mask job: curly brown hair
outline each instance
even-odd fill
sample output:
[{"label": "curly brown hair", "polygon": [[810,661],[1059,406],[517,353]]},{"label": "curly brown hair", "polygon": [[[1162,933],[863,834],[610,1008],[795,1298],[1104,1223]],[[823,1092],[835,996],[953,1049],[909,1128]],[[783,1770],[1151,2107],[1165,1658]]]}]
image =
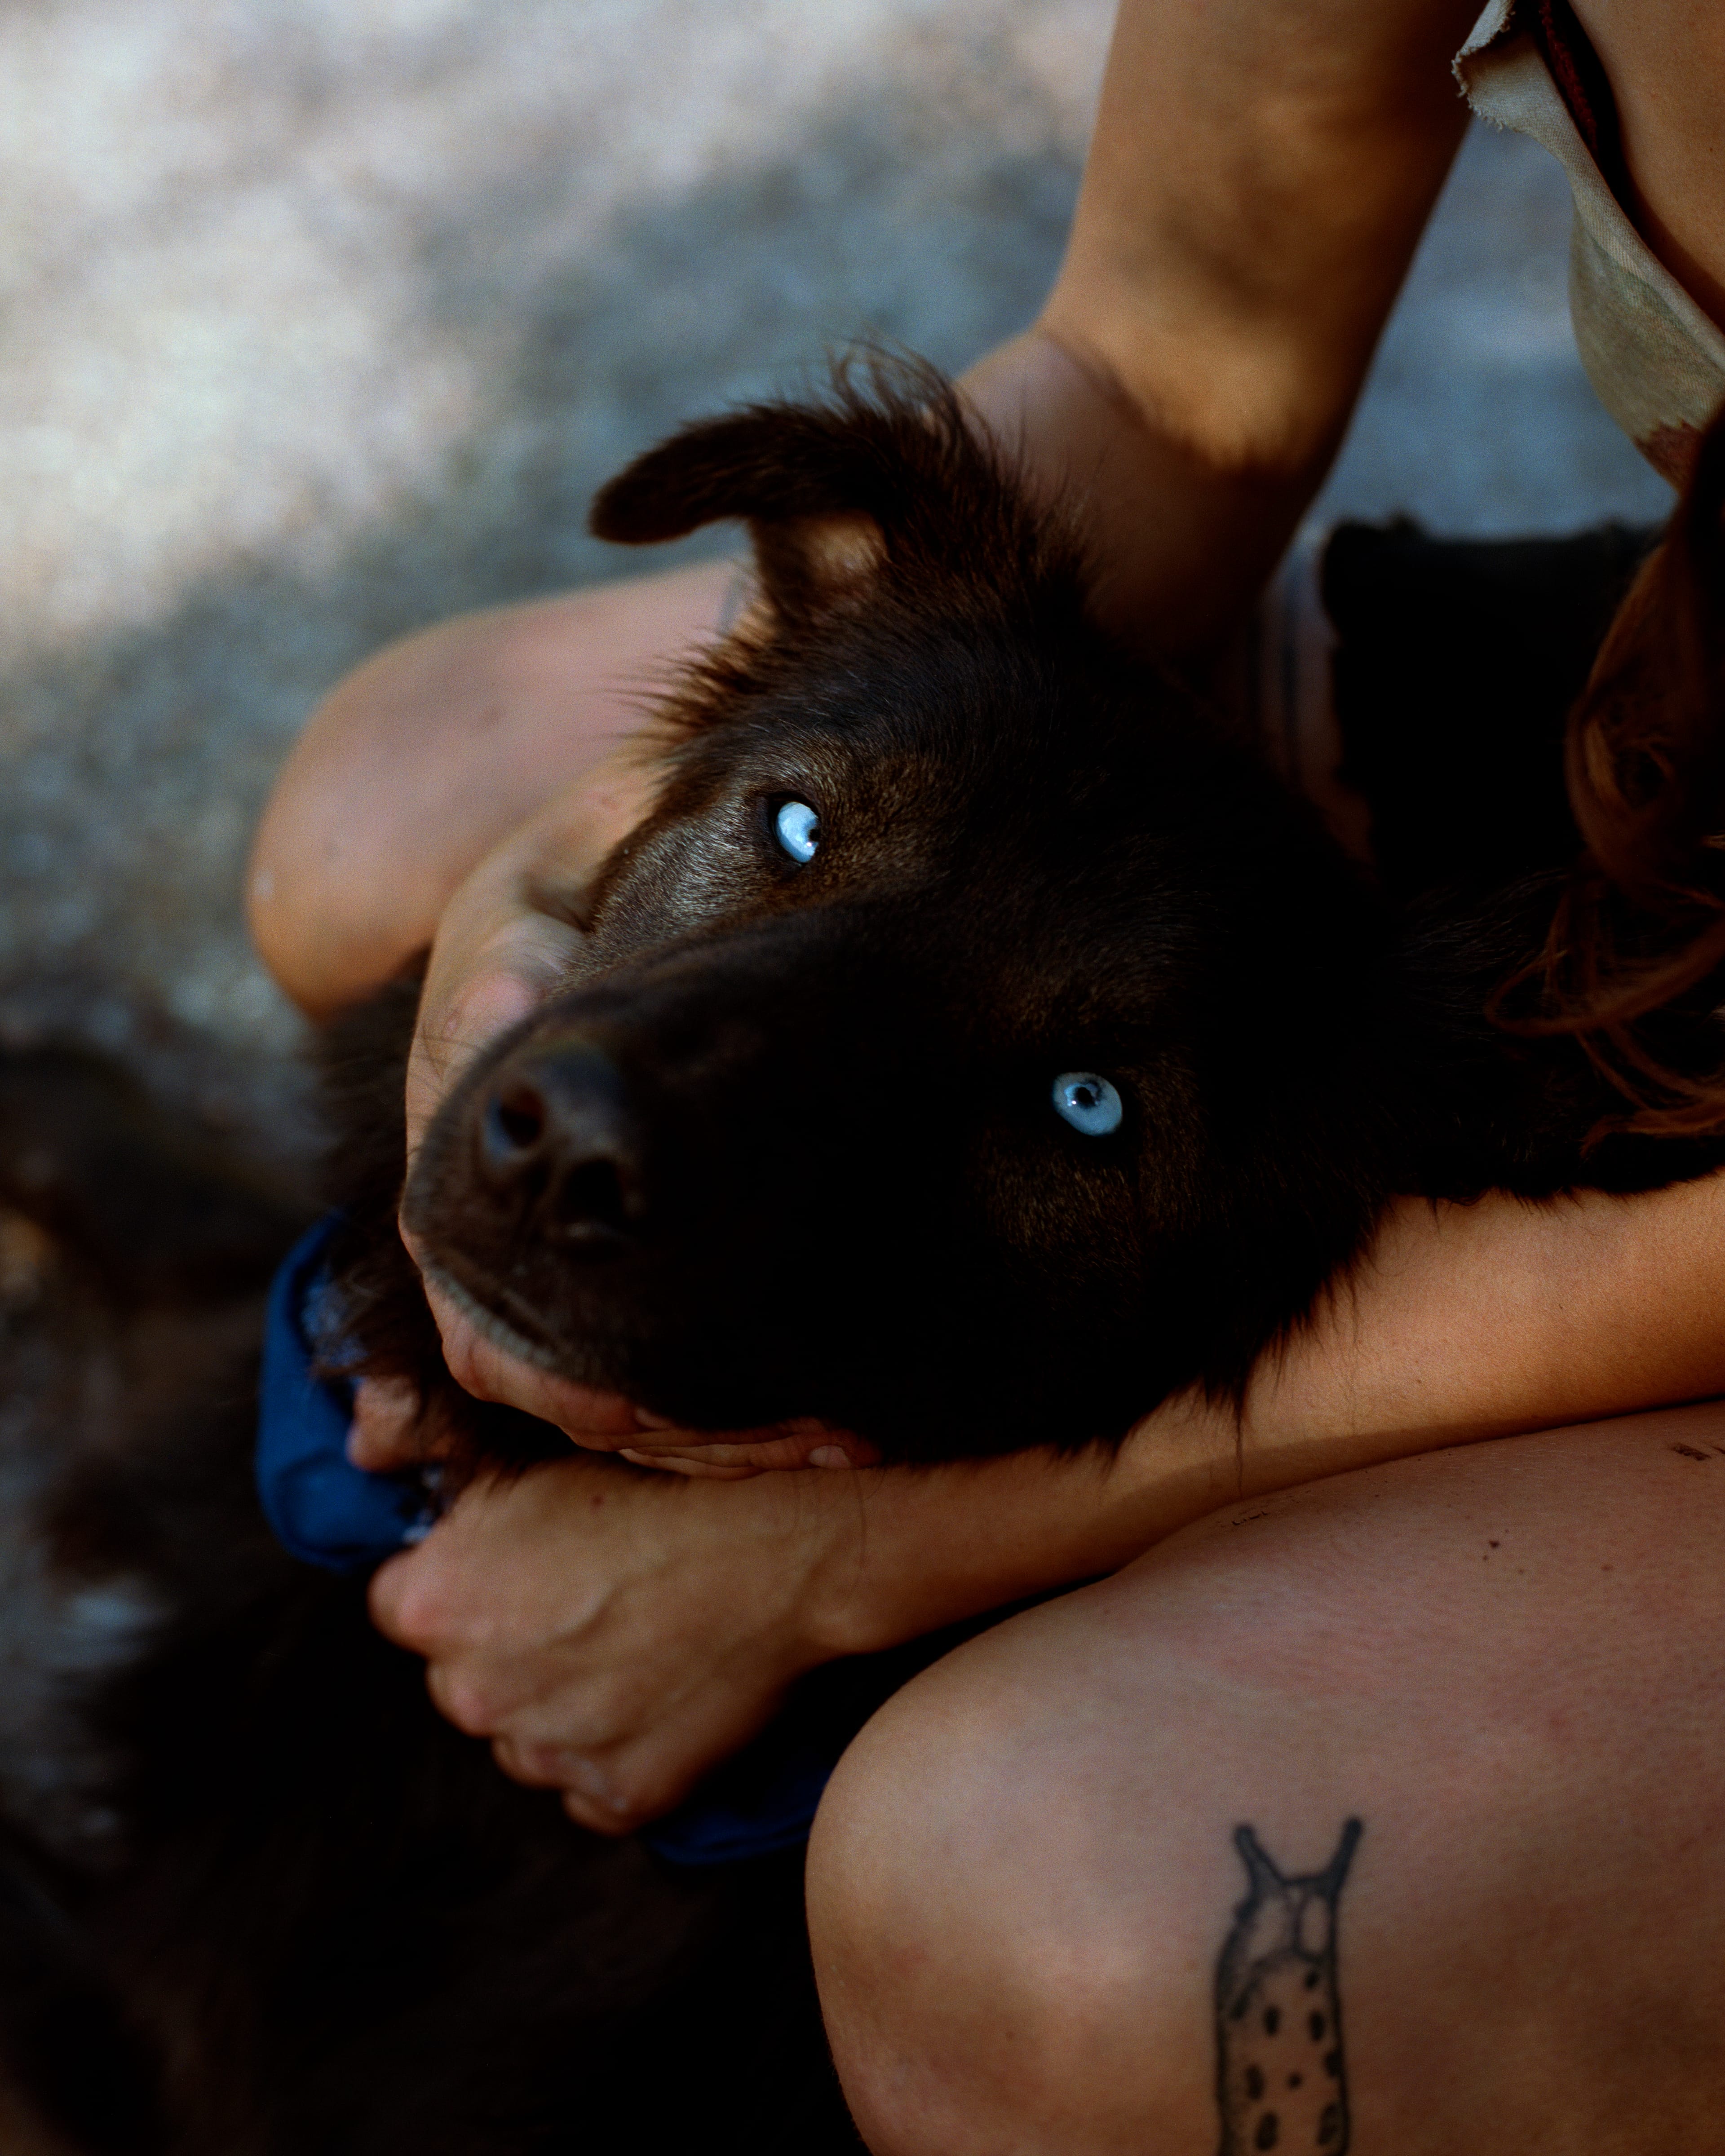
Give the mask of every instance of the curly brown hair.
[{"label": "curly brown hair", "polygon": [[1676,1137],[1725,1132],[1725,1034],[1717,1067],[1697,1073],[1671,1069],[1649,1034],[1659,1013],[1705,995],[1725,962],[1725,413],[1703,437],[1688,485],[1662,542],[1643,566],[1617,614],[1568,721],[1566,750],[1568,793],[1585,849],[1561,892],[1543,952],[1500,992],[1492,1014],[1510,1030],[1528,1035],[1574,1034],[1625,1103],[1624,1112],[1598,1127]]}]

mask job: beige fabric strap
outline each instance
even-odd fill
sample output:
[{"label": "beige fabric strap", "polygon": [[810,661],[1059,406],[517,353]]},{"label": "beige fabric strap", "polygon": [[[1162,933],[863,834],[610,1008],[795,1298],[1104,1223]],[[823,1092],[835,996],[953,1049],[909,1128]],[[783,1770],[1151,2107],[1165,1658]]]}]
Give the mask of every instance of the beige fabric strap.
[{"label": "beige fabric strap", "polygon": [[1529,136],[1555,156],[1568,177],[1575,204],[1568,270],[1571,314],[1579,357],[1601,402],[1658,471],[1678,485],[1686,475],[1702,431],[1725,400],[1725,336],[1648,249],[1599,172],[1531,35],[1517,27],[1515,0],[1491,0],[1455,63],[1455,74],[1474,110],[1491,124]]}]

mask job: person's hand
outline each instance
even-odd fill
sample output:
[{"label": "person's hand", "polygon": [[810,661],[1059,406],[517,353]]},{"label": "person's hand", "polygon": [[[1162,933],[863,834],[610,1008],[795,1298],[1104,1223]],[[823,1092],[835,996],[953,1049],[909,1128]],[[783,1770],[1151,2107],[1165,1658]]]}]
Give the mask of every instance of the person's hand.
[{"label": "person's hand", "polygon": [[[555,991],[580,945],[582,932],[573,922],[579,896],[611,849],[645,814],[653,791],[653,768],[638,743],[626,743],[489,853],[454,893],[439,922],[410,1055],[406,1101],[409,1163],[444,1097],[484,1045]],[[805,1419],[714,1440],[710,1433],[682,1432],[621,1398],[556,1376],[506,1354],[482,1334],[430,1280],[425,1288],[452,1375],[475,1398],[507,1404],[558,1426],[577,1444],[683,1474],[734,1479],[769,1470],[852,1467],[879,1457],[862,1439]],[[420,1427],[418,1401],[398,1387],[361,1386],[349,1456],[367,1469],[389,1469],[435,1450],[436,1436]]]},{"label": "person's hand", "polygon": [[573,1456],[519,1476],[472,1485],[419,1547],[384,1563],[371,1584],[371,1614],[385,1635],[425,1658],[433,1701],[461,1729],[490,1739],[499,1764],[518,1781],[559,1789],[572,1817],[601,1833],[624,1833],[675,1806],[702,1774],[765,1725],[792,1680],[845,1645],[819,1637],[813,1613],[824,1605],[825,1574],[845,1574],[856,1534],[855,1507],[808,1507],[781,1477],[723,1491]]},{"label": "person's hand", "polygon": [[[613,1452],[638,1466],[656,1468],[695,1478],[737,1480],[773,1470],[847,1468],[875,1464],[879,1454],[866,1440],[809,1419],[716,1439],[711,1432],[682,1431],[623,1399],[564,1381],[503,1353],[478,1335],[462,1314],[427,1287],[457,1381],[475,1397],[506,1402],[552,1424],[586,1450]],[[348,1459],[367,1471],[388,1472],[438,1457],[445,1447],[434,1420],[428,1421],[416,1390],[403,1380],[361,1379],[347,1444]]]}]

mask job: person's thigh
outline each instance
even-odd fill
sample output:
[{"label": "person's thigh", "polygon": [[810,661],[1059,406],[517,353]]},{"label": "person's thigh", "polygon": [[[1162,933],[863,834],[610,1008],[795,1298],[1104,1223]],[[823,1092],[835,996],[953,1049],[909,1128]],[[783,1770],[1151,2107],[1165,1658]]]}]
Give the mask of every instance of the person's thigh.
[{"label": "person's thigh", "polygon": [[[809,1861],[811,1930],[835,2058],[862,2130],[878,2156],[1342,2148],[1435,2156],[1725,2148],[1725,1410],[1717,1404],[1427,1455],[1233,1507],[1172,1539],[1118,1576],[1012,1620],[950,1656],[889,1703],[843,1761],[819,1818]],[[1346,1879],[1285,1887],[1325,1872],[1354,1818],[1363,1828]],[[1240,1828],[1264,1852],[1253,1888]]]},{"label": "person's thigh", "polygon": [[314,713],[282,769],[259,826],[247,886],[250,925],[261,954],[287,991],[313,1012],[328,1011],[380,984],[431,937],[445,901],[476,861],[551,795],[580,779],[643,723],[678,663],[714,639],[738,578],[736,564],[721,562],[457,617],[387,646],[339,682]]}]

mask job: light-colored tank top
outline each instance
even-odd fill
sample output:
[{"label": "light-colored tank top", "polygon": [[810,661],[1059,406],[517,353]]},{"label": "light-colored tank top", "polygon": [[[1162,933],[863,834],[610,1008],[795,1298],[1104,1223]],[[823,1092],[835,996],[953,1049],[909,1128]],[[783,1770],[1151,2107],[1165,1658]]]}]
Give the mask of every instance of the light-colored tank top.
[{"label": "light-colored tank top", "polygon": [[1529,136],[1554,155],[1568,176],[1574,203],[1569,263],[1569,305],[1579,354],[1599,399],[1652,465],[1675,485],[1684,481],[1702,431],[1725,400],[1725,335],[1652,253],[1603,177],[1558,86],[1517,0],[1491,0],[1455,63],[1455,74],[1474,110],[1491,124]]}]

